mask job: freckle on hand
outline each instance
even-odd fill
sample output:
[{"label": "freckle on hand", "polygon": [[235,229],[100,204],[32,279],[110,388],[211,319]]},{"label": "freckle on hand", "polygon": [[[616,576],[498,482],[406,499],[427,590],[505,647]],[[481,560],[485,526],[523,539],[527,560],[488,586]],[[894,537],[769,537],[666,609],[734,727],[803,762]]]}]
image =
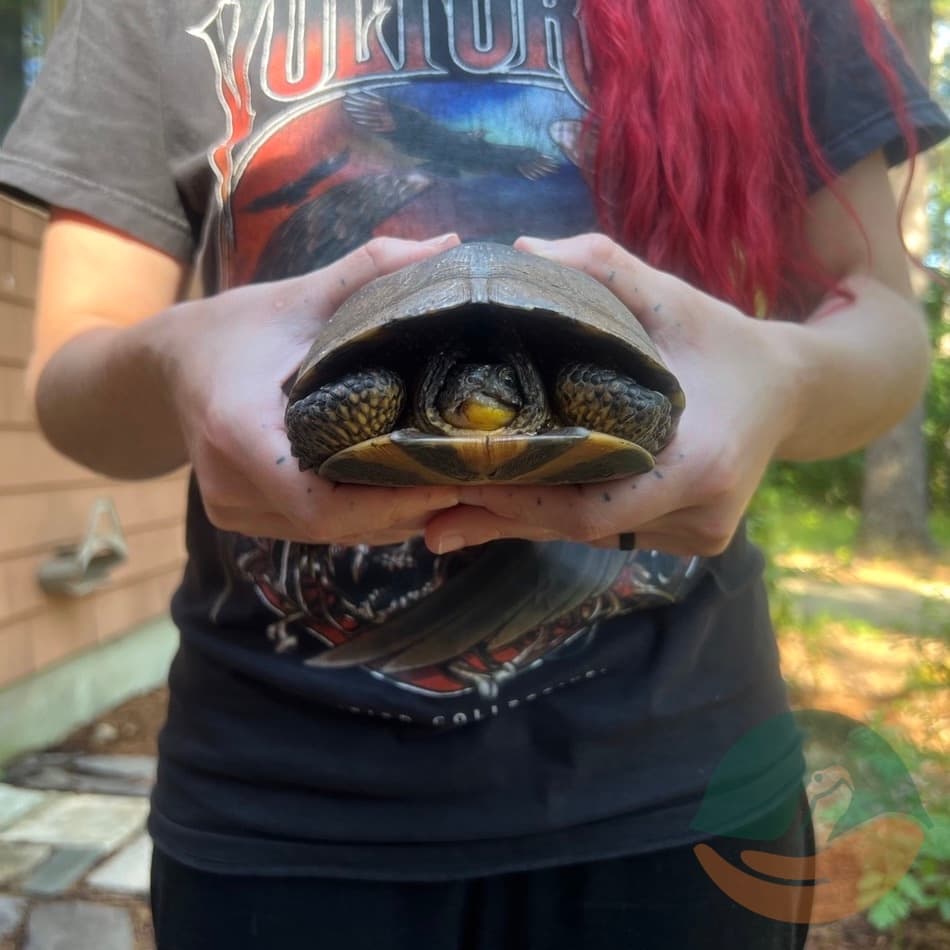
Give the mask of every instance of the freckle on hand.
[{"label": "freckle on hand", "polygon": [[662,480],[664,476],[663,475],[658,469],[654,469],[653,472],[654,477],[658,479]]},{"label": "freckle on hand", "polygon": [[277,465],[281,465],[285,463],[286,461],[286,456],[281,456],[276,459],[276,463]]},{"label": "freckle on hand", "polygon": [[602,494],[602,498],[604,502],[610,502],[611,500],[611,496],[608,491],[604,491]]}]

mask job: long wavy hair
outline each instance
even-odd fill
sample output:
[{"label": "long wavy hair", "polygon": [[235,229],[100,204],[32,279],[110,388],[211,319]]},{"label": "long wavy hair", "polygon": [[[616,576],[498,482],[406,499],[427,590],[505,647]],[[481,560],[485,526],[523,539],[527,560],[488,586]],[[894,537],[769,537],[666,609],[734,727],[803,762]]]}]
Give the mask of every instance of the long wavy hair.
[{"label": "long wavy hair", "polygon": [[[801,240],[808,185],[803,157],[833,189],[833,176],[811,129],[807,89],[808,26],[799,0],[582,0],[581,8],[591,61],[592,111],[588,132],[592,175],[602,229],[655,266],[674,272],[751,313],[796,297],[795,289],[805,279],[832,285],[805,253]],[[852,0],[866,50],[882,75],[912,155],[916,148],[913,130],[903,107],[901,85],[889,55],[879,19],[869,0]]]}]

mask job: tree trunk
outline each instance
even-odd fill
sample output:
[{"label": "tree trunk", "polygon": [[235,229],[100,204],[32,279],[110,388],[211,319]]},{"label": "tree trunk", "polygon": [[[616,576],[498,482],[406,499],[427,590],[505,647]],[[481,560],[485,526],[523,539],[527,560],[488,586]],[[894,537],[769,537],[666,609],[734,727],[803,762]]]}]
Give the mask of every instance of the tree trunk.
[{"label": "tree trunk", "polygon": [[866,449],[862,502],[862,519],[860,535],[860,549],[867,553],[929,553],[934,549],[927,522],[928,505],[926,458],[921,430],[924,417],[923,405],[919,405],[907,419]]},{"label": "tree trunk", "polygon": [[[862,517],[859,545],[866,552],[926,553],[932,551],[933,544],[928,525],[927,459],[923,431],[924,409],[922,404],[897,427],[870,445],[865,452]],[[889,0],[886,6],[894,26],[914,67],[925,83],[929,82],[932,15],[930,0]],[[922,258],[929,245],[926,212],[926,169],[924,160],[918,156],[913,189],[908,195],[904,210],[903,225],[908,248],[917,258]],[[915,268],[913,279],[918,298],[923,297],[928,285],[927,275]],[[901,174],[893,180],[899,194],[905,175]]]}]

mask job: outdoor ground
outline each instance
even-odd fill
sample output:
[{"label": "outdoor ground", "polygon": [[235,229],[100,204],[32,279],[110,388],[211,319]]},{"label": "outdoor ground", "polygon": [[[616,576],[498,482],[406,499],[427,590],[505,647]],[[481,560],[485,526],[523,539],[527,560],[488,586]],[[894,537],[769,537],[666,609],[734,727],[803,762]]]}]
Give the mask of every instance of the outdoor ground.
[{"label": "outdoor ground", "polygon": [[[777,613],[783,668],[795,707],[835,711],[874,727],[892,743],[912,773],[929,814],[947,820],[950,803],[950,563],[944,559],[923,559],[909,566],[901,562],[849,560],[845,563],[835,556],[795,553],[778,557],[780,578]],[[872,927],[863,914],[813,930],[807,950],[947,950],[950,946],[950,925],[933,911],[916,913],[886,934]],[[945,895],[950,893],[950,865],[944,864],[941,871]]]},{"label": "outdoor ground", "polygon": [[[784,553],[777,558],[778,585],[776,606],[784,668],[793,700],[797,707],[836,711],[874,726],[895,744],[914,775],[926,807],[946,814],[950,807],[950,646],[950,560],[925,559],[910,567],[895,562],[847,560],[833,554],[818,554]],[[163,719],[168,694],[162,689],[133,699],[74,733],[57,748],[65,751],[155,754],[156,733]],[[813,929],[807,950],[950,950],[950,927],[933,912],[918,912],[886,934],[871,926],[863,915]],[[138,950],[149,950],[146,904],[132,901],[137,910]]]}]

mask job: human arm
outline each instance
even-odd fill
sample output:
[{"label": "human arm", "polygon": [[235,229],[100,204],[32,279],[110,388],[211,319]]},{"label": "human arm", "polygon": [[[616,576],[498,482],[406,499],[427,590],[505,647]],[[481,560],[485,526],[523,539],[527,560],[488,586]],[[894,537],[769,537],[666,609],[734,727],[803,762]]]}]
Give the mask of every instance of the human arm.
[{"label": "human arm", "polygon": [[344,298],[372,278],[452,245],[455,236],[429,243],[386,239],[374,241],[326,268],[298,278],[240,288],[201,300],[176,303],[186,274],[184,265],[163,253],[85,217],[56,212],[49,227],[42,251],[35,342],[29,377],[41,427],[53,445],[69,457],[114,478],[147,478],[188,462],[194,466],[208,516],[218,527],[243,533],[315,542],[394,542],[420,532],[429,512],[456,502],[452,489],[377,489],[335,485],[297,470],[284,432],[281,382],[293,373],[323,322]]},{"label": "human arm", "polygon": [[44,235],[41,250],[33,350],[27,373],[27,386],[45,436],[58,451],[103,474],[119,478],[147,478],[176,468],[186,461],[186,446],[157,376],[158,367],[149,345],[152,327],[144,325],[149,318],[173,307],[181,297],[189,267],[172,256],[85,217],[54,209]]},{"label": "human arm", "polygon": [[825,190],[811,199],[805,238],[815,256],[853,297],[816,298],[802,321],[756,320],[665,273],[652,269],[602,236],[588,235],[557,242],[521,241],[518,246],[588,272],[611,289],[638,316],[685,389],[687,406],[674,441],[659,455],[654,473],[599,485],[544,488],[494,486],[462,489],[458,507],[434,516],[426,531],[427,544],[440,552],[501,537],[564,539],[615,546],[620,532],[636,532],[638,546],[682,554],[715,555],[725,550],[770,460],[826,458],[857,448],[892,426],[917,402],[927,378],[928,350],[923,318],[912,294],[883,157],[873,154],[840,177],[836,188],[853,212]]}]

